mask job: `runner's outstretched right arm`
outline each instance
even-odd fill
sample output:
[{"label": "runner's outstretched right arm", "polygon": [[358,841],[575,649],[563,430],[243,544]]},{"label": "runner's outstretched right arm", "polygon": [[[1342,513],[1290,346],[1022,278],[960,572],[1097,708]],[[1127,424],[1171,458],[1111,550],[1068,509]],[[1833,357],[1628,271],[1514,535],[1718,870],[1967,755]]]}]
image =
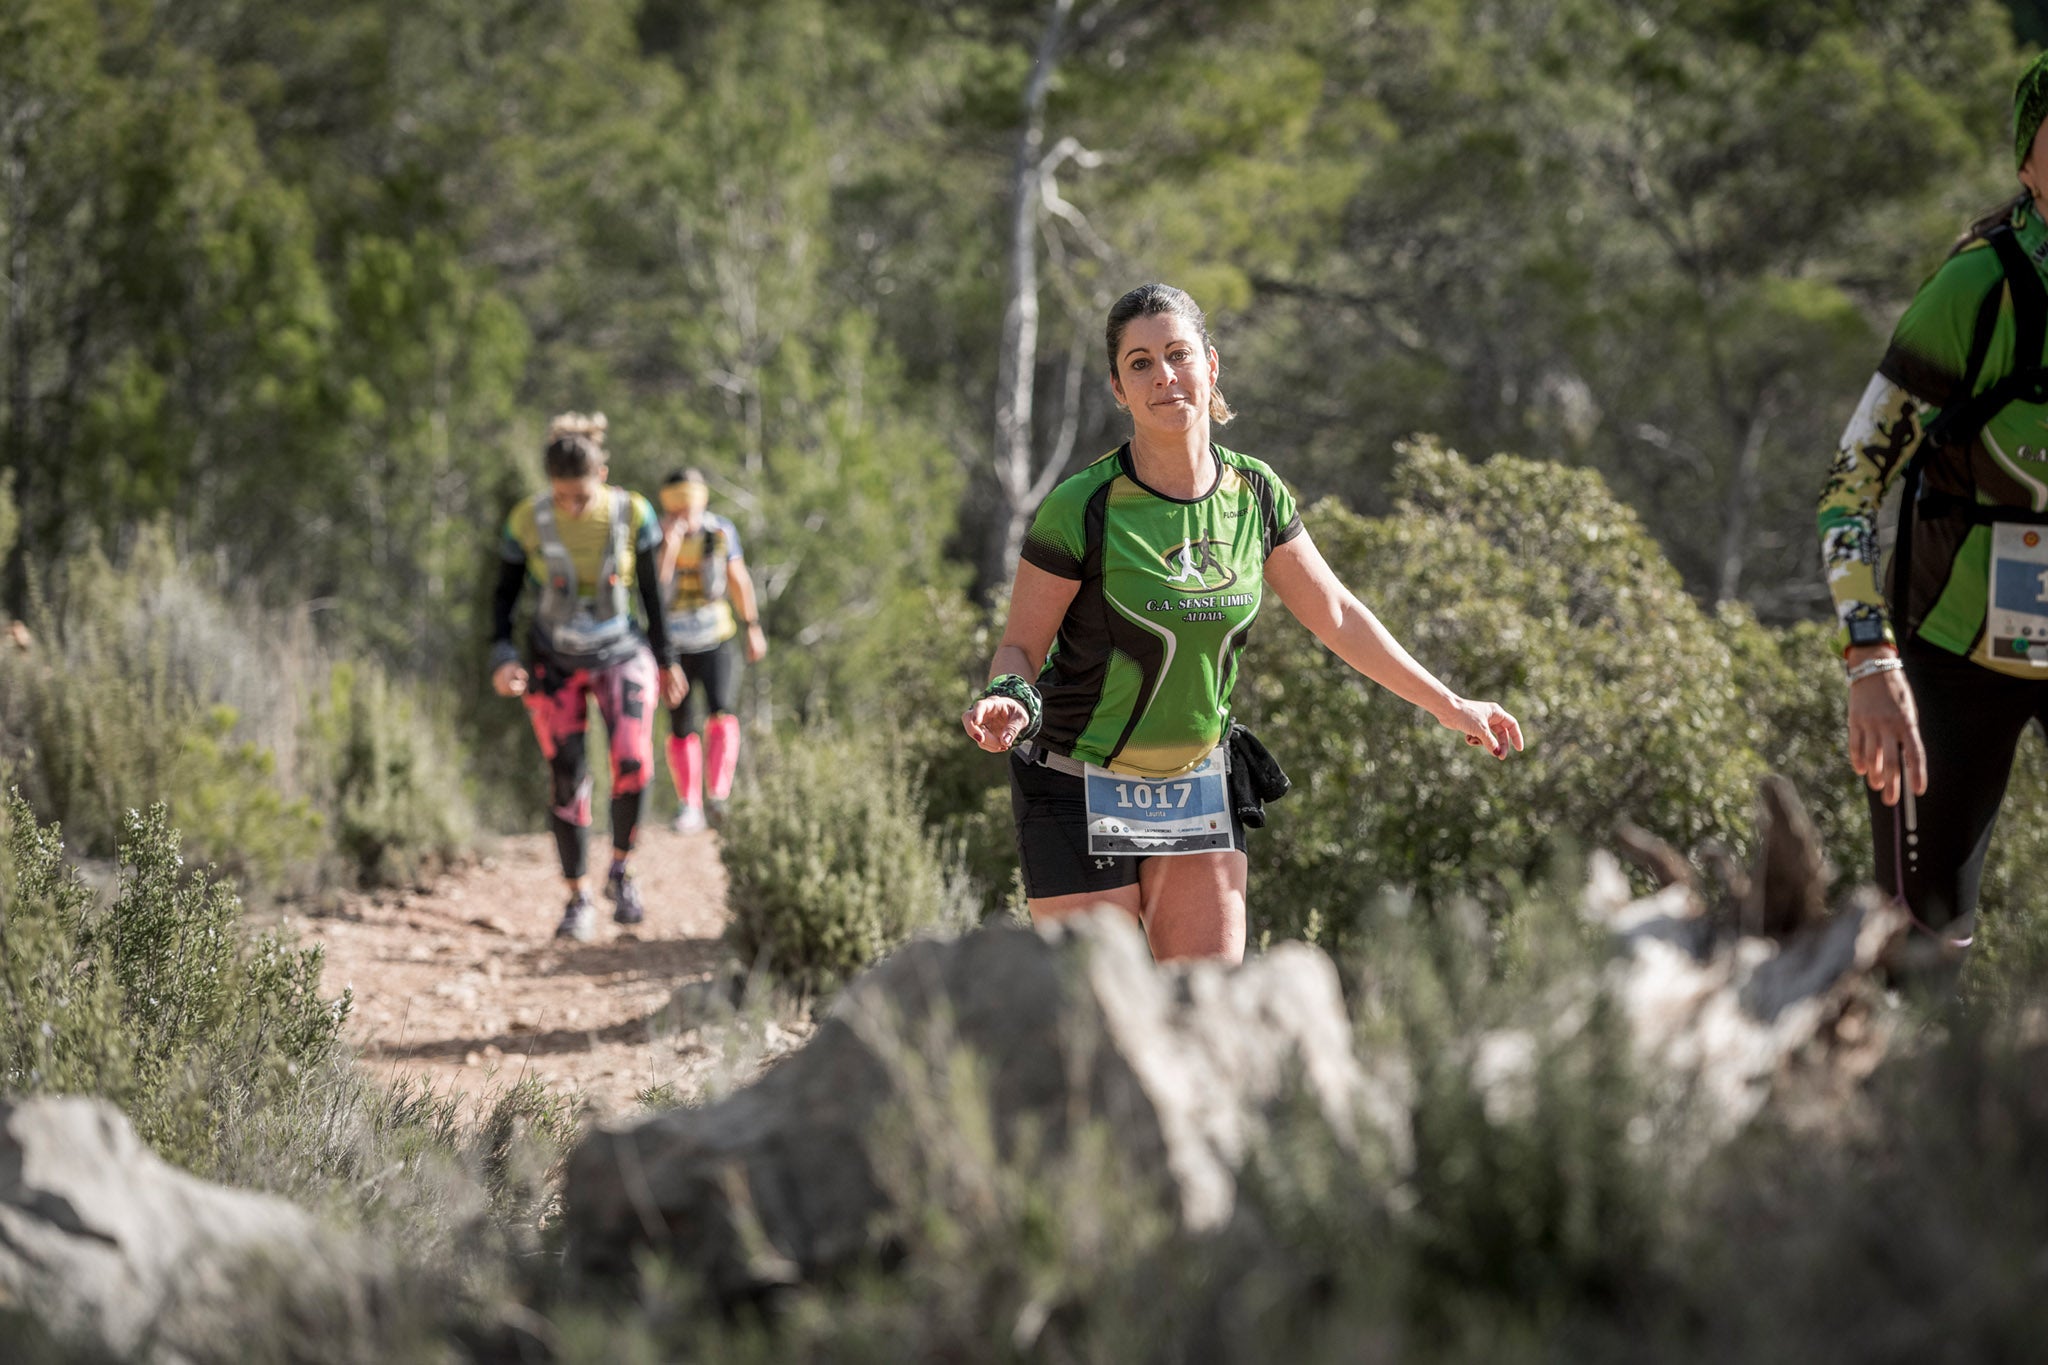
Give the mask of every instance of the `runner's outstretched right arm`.
[{"label": "runner's outstretched right arm", "polygon": [[525,584],[526,570],[525,563],[501,559],[501,572],[493,593],[492,612],[492,666],[494,670],[500,663],[517,660],[517,649],[514,643],[514,619],[517,602]]},{"label": "runner's outstretched right arm", "polygon": [[501,573],[493,595],[492,618],[492,647],[489,665],[493,689],[501,696],[512,697],[523,695],[529,679],[513,639],[515,608],[526,578],[526,567],[523,559],[512,559],[509,554],[501,562]]},{"label": "runner's outstretched right arm", "polygon": [[[1062,578],[1021,559],[1017,569],[1004,633],[989,670],[990,679],[1009,673],[1031,680],[1037,677],[1067,610],[1079,589],[1079,580]],[[992,753],[1006,752],[1015,742],[1030,718],[1021,702],[1001,697],[984,696],[976,699],[962,716],[963,727],[978,746]]]},{"label": "runner's outstretched right arm", "polygon": [[[1880,373],[1872,378],[1841,439],[1820,500],[1817,517],[1823,563],[1839,624],[1837,642],[1850,666],[1899,651],[1879,580],[1878,510],[1887,488],[1921,438],[1920,404],[1910,393]],[[1850,684],[1848,704],[1848,749],[1852,767],[1888,805],[1896,805],[1904,789],[1924,795],[1927,763],[1914,700],[1904,672],[1890,671],[1867,676]],[[1864,624],[1864,644],[1851,644],[1851,626]],[[1879,626],[1879,639],[1869,642],[1869,622]]]}]

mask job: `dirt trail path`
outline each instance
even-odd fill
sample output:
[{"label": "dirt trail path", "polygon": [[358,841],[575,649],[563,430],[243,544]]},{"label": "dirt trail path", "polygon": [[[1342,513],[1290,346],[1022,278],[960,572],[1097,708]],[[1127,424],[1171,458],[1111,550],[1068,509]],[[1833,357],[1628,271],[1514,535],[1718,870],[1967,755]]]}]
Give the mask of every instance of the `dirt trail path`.
[{"label": "dirt trail path", "polygon": [[[725,882],[713,834],[678,835],[657,827],[644,832],[632,863],[647,905],[646,923],[631,930],[615,926],[601,897],[598,939],[585,945],[552,938],[565,896],[551,839],[544,835],[509,837],[480,865],[449,874],[428,891],[351,896],[339,912],[305,920],[299,926],[306,940],[326,945],[325,980],[335,989],[348,985],[356,997],[348,1032],[363,1050],[363,1064],[381,1076],[423,1075],[440,1091],[461,1090],[472,1097],[532,1074],[559,1090],[582,1094],[600,1114],[632,1110],[635,1094],[652,1085],[672,1084],[683,1097],[698,1093],[720,1057],[697,1030],[663,1028],[660,1013],[679,984],[708,978],[726,956],[718,941],[725,925]],[[592,863],[601,875],[608,848],[599,831]],[[771,1052],[783,1040],[763,1039]]]}]

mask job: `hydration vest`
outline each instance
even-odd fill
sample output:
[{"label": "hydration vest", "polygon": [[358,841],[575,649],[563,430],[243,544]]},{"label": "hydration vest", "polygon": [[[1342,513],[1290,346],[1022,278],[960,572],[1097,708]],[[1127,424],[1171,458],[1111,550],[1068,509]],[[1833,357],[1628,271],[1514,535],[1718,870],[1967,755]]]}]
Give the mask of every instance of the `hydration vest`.
[{"label": "hydration vest", "polygon": [[675,604],[681,579],[681,565],[674,566],[669,580],[664,586],[666,605],[665,627],[671,647],[683,653],[700,653],[715,648],[736,633],[736,624],[726,603],[729,575],[727,538],[715,523],[707,523],[700,533],[700,559],[696,567],[697,588],[695,605],[679,607]]},{"label": "hydration vest", "polygon": [[593,601],[582,598],[573,562],[559,535],[552,499],[545,495],[536,500],[535,521],[547,575],[537,615],[538,634],[546,649],[565,660],[594,659],[614,652],[634,634],[621,568],[630,553],[631,494],[621,488],[612,488],[610,522],[605,556],[599,569]]},{"label": "hydration vest", "polygon": [[1920,490],[1923,466],[1952,449],[1967,472],[1971,451],[1986,425],[2013,402],[2048,403],[2048,365],[2042,365],[2044,343],[2048,343],[2048,292],[2010,223],[1999,223],[1982,235],[1999,260],[2013,305],[2015,369],[1980,393],[1972,393],[1988,353],[1997,321],[1999,293],[1993,289],[1980,310],[1962,383],[1965,396],[1941,410],[1928,426],[1907,464],[1888,594],[1907,634],[1917,632],[1924,612],[1912,613],[1914,532],[1917,522],[1953,519],[1975,526],[1999,523],[2048,524],[2048,512],[1979,502],[1975,497]]}]

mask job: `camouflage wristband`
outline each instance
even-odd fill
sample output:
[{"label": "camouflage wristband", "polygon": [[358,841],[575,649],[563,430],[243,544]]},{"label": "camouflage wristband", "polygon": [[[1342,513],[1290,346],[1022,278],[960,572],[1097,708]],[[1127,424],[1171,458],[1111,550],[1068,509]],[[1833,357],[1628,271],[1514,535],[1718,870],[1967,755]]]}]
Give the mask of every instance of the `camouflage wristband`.
[{"label": "camouflage wristband", "polygon": [[1017,674],[1002,674],[991,680],[976,700],[999,697],[1015,701],[1023,707],[1026,713],[1026,723],[1016,738],[1019,742],[1033,738],[1040,730],[1042,722],[1042,702],[1037,688]]}]

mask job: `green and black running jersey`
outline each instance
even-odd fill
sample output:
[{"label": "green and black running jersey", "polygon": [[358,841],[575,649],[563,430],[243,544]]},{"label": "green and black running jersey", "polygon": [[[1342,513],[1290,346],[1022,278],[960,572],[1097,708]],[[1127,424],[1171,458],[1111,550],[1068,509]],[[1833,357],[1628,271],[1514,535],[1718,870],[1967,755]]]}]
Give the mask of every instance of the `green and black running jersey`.
[{"label": "green and black running jersey", "polygon": [[[2018,329],[2014,296],[1997,252],[1981,238],[1951,256],[1920,289],[1897,325],[1878,372],[1934,413],[1984,391],[2009,374],[2040,363],[2041,357],[2015,355]],[[1913,517],[1912,583],[1892,583],[1891,603],[1918,637],[2001,670],[2039,678],[2040,670],[2028,662],[1994,658],[1986,649],[1992,529],[1967,519],[1922,516]],[[1966,449],[1946,448],[1925,461],[1921,496],[2048,513],[2048,406],[2020,399],[1994,414]],[[1874,534],[1876,506],[1912,452],[1903,435],[1883,450],[1841,453],[1823,495],[1820,521],[1828,570],[1844,615],[1882,613],[1875,578],[1857,570],[1858,536]],[[2008,224],[2037,274],[2048,274],[2048,227],[2030,203],[2017,210]]]},{"label": "green and black running jersey", "polygon": [[1128,775],[1155,778],[1189,772],[1213,750],[1226,731],[1238,656],[1261,603],[1265,558],[1303,530],[1292,496],[1266,464],[1214,446],[1218,473],[1209,494],[1189,501],[1158,494],[1138,481],[1128,443],[1058,484],[1037,512],[1021,552],[1025,562],[1080,585],[1038,679],[1044,714],[1038,741],[1057,752]]}]

